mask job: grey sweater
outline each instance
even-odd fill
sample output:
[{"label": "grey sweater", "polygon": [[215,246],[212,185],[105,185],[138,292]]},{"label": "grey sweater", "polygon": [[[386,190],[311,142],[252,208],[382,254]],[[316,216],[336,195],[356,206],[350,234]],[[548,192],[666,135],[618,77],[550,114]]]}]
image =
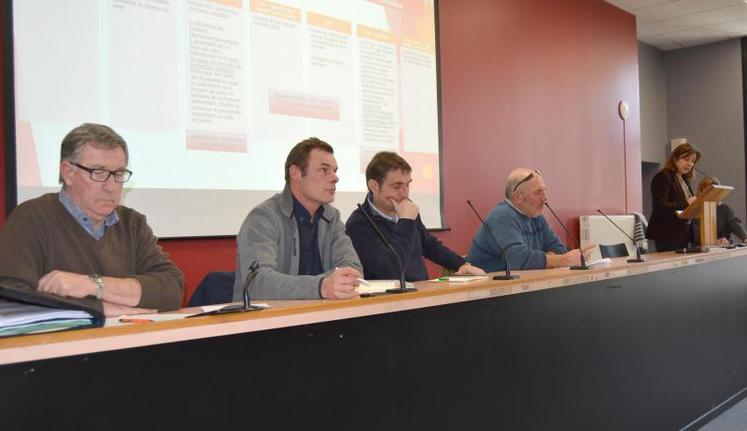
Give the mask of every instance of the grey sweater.
[{"label": "grey sweater", "polygon": [[320,281],[337,267],[350,267],[362,271],[361,265],[350,239],[347,235],[338,210],[329,205],[323,205],[323,211],[318,222],[318,242],[322,266],[325,273],[317,275],[298,275],[299,261],[299,239],[296,219],[293,215],[293,204],[292,197],[288,184],[281,193],[273,196],[252,209],[242,224],[237,237],[237,261],[236,278],[234,286],[234,301],[241,300],[247,270],[253,261],[257,260],[260,266],[257,276],[251,284],[251,299],[320,299]]}]

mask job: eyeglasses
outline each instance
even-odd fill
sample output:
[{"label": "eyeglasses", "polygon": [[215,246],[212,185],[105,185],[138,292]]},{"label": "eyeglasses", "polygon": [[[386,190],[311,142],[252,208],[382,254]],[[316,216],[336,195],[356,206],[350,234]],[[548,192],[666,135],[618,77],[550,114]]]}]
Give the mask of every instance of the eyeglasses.
[{"label": "eyeglasses", "polygon": [[112,171],[105,169],[92,169],[70,161],[69,163],[89,173],[91,180],[95,182],[106,182],[111,177],[113,177],[115,182],[120,183],[128,182],[133,172],[127,169]]},{"label": "eyeglasses", "polygon": [[524,183],[530,180],[537,174],[538,176],[542,176],[542,172],[537,169],[535,169],[515,185],[512,192],[516,192],[519,186]]}]

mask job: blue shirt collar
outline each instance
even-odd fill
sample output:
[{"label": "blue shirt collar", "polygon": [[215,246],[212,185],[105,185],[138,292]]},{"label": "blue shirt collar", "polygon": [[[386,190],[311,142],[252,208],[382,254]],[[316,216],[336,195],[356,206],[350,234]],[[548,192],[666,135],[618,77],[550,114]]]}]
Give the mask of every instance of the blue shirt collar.
[{"label": "blue shirt collar", "polygon": [[111,213],[104,219],[104,223],[97,229],[94,228],[94,223],[85,213],[70,197],[63,186],[58,195],[58,198],[61,203],[73,217],[84,229],[88,233],[98,241],[102,238],[106,228],[119,222],[119,218],[116,210]]},{"label": "blue shirt collar", "polygon": [[320,205],[316,212],[313,220],[311,220],[311,215],[307,209],[292,195],[293,207],[293,214],[298,222],[305,223],[315,223],[320,217],[324,210],[322,205]]},{"label": "blue shirt collar", "polygon": [[396,214],[393,216],[391,216],[383,212],[374,205],[372,199],[371,200],[372,195],[373,194],[369,193],[366,198],[369,205],[374,213],[394,223],[397,223],[399,218]]}]

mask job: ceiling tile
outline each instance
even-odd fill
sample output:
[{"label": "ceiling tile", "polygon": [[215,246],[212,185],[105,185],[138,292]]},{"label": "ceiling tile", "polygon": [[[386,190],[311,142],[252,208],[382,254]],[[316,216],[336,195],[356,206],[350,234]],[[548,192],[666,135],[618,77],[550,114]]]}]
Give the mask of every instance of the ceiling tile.
[{"label": "ceiling tile", "polygon": [[627,0],[626,3],[628,3],[633,10],[638,9],[645,8],[666,3],[667,3],[667,0]]},{"label": "ceiling tile", "polygon": [[606,2],[636,15],[638,40],[661,49],[667,50],[741,37],[747,37],[747,0],[605,0]]},{"label": "ceiling tile", "polygon": [[741,5],[723,8],[700,13],[695,14],[690,16],[705,25],[716,25],[725,22],[738,20],[747,21],[747,4],[743,3]]},{"label": "ceiling tile", "polygon": [[625,0],[606,0],[604,1],[608,3],[618,7],[619,8],[629,11],[631,10],[629,3]]},{"label": "ceiling tile", "polygon": [[747,21],[730,21],[713,26],[713,28],[717,30],[725,33],[733,37],[738,37],[747,36]]},{"label": "ceiling tile", "polygon": [[656,35],[658,33],[648,24],[641,24],[637,26],[637,37],[639,38],[652,35]]},{"label": "ceiling tile", "polygon": [[744,3],[740,0],[678,0],[670,2],[672,5],[680,9],[685,13],[690,14],[729,7],[731,6],[744,5]]},{"label": "ceiling tile", "polygon": [[667,40],[663,42],[659,43],[658,47],[663,50],[673,50],[682,48],[685,47],[675,42]]},{"label": "ceiling tile", "polygon": [[669,40],[663,37],[656,37],[654,38],[648,38],[645,40],[641,39],[640,41],[649,45],[657,48],[663,50],[670,50],[682,48],[683,46]]},{"label": "ceiling tile", "polygon": [[726,33],[707,27],[698,28],[677,32],[667,34],[666,37],[670,40],[684,46],[693,46],[728,39],[729,37]]},{"label": "ceiling tile", "polygon": [[664,34],[686,30],[694,28],[702,27],[702,24],[689,16],[684,16],[667,20],[652,22],[644,25],[646,26],[656,33]]},{"label": "ceiling tile", "polygon": [[668,3],[658,5],[634,10],[637,17],[637,22],[641,24],[665,20],[680,17],[686,14],[683,11],[675,7]]},{"label": "ceiling tile", "polygon": [[650,45],[659,47],[662,44],[668,43],[672,43],[672,41],[671,41],[665,37],[660,35],[652,35],[648,36],[644,36],[639,38],[640,41],[646,43]]},{"label": "ceiling tile", "polygon": [[712,43],[728,40],[729,39],[728,35],[724,35],[724,36],[705,39],[694,39],[690,41],[683,41],[677,42],[685,47],[690,47],[699,46]]},{"label": "ceiling tile", "polygon": [[653,6],[664,4],[668,2],[668,0],[605,0],[606,2],[626,11],[634,14],[636,10]]}]

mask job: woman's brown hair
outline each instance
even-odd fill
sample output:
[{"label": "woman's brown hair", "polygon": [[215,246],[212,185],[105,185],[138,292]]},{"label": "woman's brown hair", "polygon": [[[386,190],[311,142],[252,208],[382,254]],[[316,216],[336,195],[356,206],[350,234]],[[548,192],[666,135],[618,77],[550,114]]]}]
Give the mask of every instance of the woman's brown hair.
[{"label": "woman's brown hair", "polygon": [[[701,153],[688,143],[681,144],[671,151],[662,170],[667,170],[677,173],[676,161],[694,154],[696,155],[695,162],[696,164],[701,157]],[[693,178],[693,169],[685,175],[688,181]]]}]

